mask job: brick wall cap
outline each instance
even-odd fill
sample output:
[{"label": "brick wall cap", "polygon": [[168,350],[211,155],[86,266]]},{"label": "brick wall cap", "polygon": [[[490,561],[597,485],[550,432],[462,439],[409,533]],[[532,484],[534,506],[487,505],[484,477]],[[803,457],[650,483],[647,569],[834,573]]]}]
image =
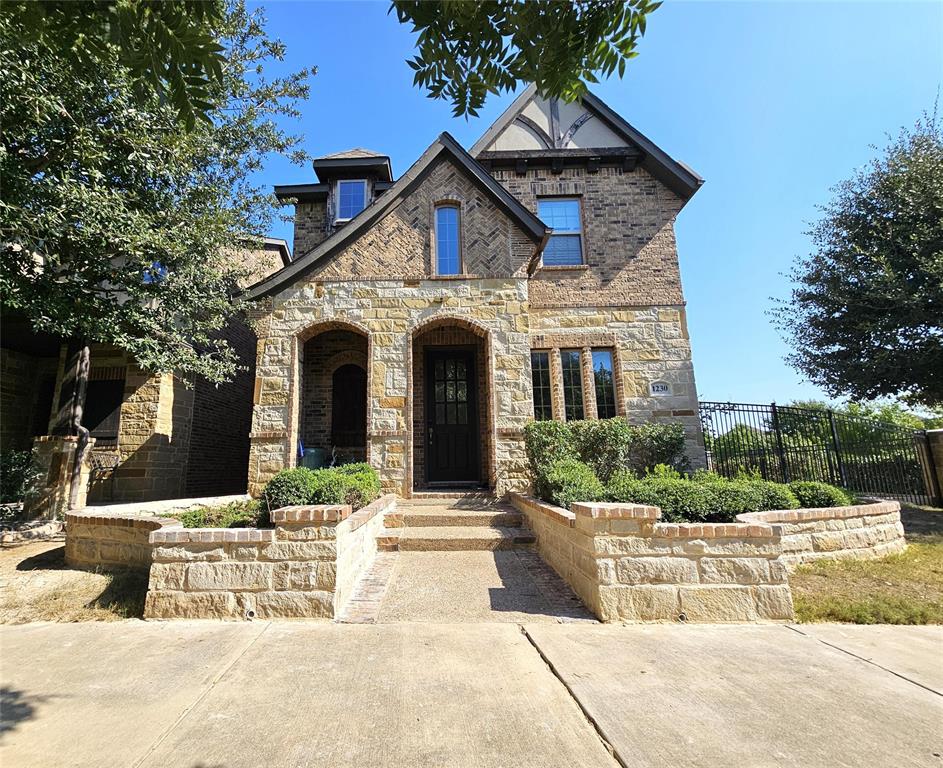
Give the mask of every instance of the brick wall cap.
[{"label": "brick wall cap", "polygon": [[706,539],[729,538],[775,538],[781,534],[771,525],[743,523],[657,523],[653,528],[653,537]]},{"label": "brick wall cap", "polygon": [[138,515],[130,513],[103,513],[99,511],[85,510],[65,512],[65,519],[67,533],[69,525],[76,524],[139,528],[150,530],[155,530],[165,528],[181,528],[182,524],[178,519],[144,514]]},{"label": "brick wall cap", "polygon": [[335,523],[343,521],[353,513],[350,505],[292,505],[277,509],[271,512],[272,522],[276,524],[287,523]]},{"label": "brick wall cap", "polygon": [[894,513],[900,511],[900,504],[896,501],[879,501],[864,504],[825,508],[812,508],[788,510],[774,510],[739,514],[736,519],[741,522],[748,523],[790,523],[840,519],[881,515]]},{"label": "brick wall cap", "polygon": [[633,519],[656,520],[661,517],[661,509],[651,506],[606,502],[596,502],[592,503],[574,502],[571,506],[571,512],[579,516],[586,516],[594,518],[611,519]]},{"label": "brick wall cap", "polygon": [[180,528],[178,529],[164,529],[152,531],[149,537],[149,544],[154,545],[164,545],[202,543],[254,543],[258,542],[267,543],[275,541],[275,529],[205,528]]}]

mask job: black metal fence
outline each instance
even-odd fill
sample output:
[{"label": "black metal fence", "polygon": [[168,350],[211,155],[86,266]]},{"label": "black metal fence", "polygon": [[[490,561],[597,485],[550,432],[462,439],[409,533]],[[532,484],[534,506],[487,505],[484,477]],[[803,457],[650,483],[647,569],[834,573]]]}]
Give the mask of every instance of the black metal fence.
[{"label": "black metal fence", "polygon": [[742,471],[758,471],[764,478],[775,481],[812,480],[824,481],[863,494],[871,494],[926,504],[938,499],[939,491],[935,486],[933,460],[924,431],[916,431],[890,423],[838,414],[833,411],[759,404],[700,402],[699,410],[704,436],[708,468],[724,476],[731,477]]}]

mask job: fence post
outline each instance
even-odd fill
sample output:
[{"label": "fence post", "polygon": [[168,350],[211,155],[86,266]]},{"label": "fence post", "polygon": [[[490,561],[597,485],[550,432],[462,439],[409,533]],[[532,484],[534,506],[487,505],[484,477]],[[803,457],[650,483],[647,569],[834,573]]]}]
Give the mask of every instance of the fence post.
[{"label": "fence post", "polygon": [[788,484],[791,480],[786,459],[778,415],[778,411],[775,401],[771,405],[773,427],[775,432],[776,438],[777,450],[783,482]]},{"label": "fence post", "polygon": [[839,474],[841,486],[847,488],[848,484],[841,448],[841,444],[839,438],[833,410],[829,410],[828,413],[831,433]]}]

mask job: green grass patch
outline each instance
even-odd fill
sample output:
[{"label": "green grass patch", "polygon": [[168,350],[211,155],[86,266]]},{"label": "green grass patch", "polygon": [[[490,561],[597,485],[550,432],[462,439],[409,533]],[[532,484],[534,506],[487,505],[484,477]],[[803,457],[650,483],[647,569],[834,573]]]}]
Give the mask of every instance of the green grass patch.
[{"label": "green grass patch", "polygon": [[212,507],[198,507],[166,515],[180,521],[185,528],[249,528],[266,527],[270,524],[267,510],[256,500],[235,501],[224,505]]},{"label": "green grass patch", "polygon": [[824,560],[799,567],[790,579],[797,619],[802,622],[836,622],[862,624],[943,624],[943,535],[919,535],[910,537],[908,549],[902,553],[875,560]]}]

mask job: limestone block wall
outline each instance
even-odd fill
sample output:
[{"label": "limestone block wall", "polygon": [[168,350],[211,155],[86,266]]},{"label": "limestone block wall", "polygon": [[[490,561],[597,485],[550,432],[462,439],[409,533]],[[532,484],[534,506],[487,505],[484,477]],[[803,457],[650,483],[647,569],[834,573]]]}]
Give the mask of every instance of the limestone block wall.
[{"label": "limestone block wall", "polygon": [[[562,349],[612,348],[617,412],[633,423],[674,422],[684,425],[686,433],[686,452],[693,468],[704,464],[704,449],[698,413],[697,397],[690,343],[683,304],[626,307],[590,306],[569,309],[531,307],[529,311],[530,342],[532,349],[550,350],[553,357]],[[562,374],[558,360],[551,358],[554,418],[563,418]],[[587,418],[594,418],[595,393],[590,375],[584,374],[584,402]],[[667,393],[652,394],[652,383],[667,384]]]},{"label": "limestone block wall", "polygon": [[755,523],[719,524],[659,524],[660,510],[654,507],[617,504],[572,504],[572,512],[517,493],[511,495],[514,506],[524,513],[536,536],[539,553],[571,586],[588,607],[603,621],[674,621],[711,622],[786,621],[794,616],[782,550],[781,532],[777,526]]},{"label": "limestone block wall", "polygon": [[95,509],[76,512],[68,512],[65,516],[66,531],[65,562],[72,567],[95,569],[100,567],[109,568],[125,568],[147,571],[151,564],[152,552],[149,537],[152,531],[181,528],[178,520],[128,512],[103,512]]},{"label": "limestone block wall", "polygon": [[395,496],[387,495],[351,515],[351,507],[322,505],[285,508],[272,512],[275,529],[187,529],[154,531],[149,540],[154,553],[144,618],[332,618],[349,597],[354,583],[376,554],[376,537],[383,526],[383,515],[395,506]]},{"label": "limestone block wall", "polygon": [[736,519],[748,523],[775,524],[782,532],[783,563],[792,570],[798,565],[820,559],[873,559],[900,552],[906,548],[903,527],[900,520],[900,504],[895,501],[883,501],[867,504],[830,508],[771,511],[742,514]]},{"label": "limestone block wall", "polygon": [[496,493],[530,485],[523,448],[523,428],[533,413],[530,374],[527,305],[527,282],[525,278],[327,281],[308,278],[277,294],[257,311],[259,342],[249,470],[249,492],[258,496],[267,481],[281,469],[296,465],[301,383],[298,346],[322,327],[347,327],[368,336],[367,460],[378,470],[385,491],[409,497],[413,484],[413,455],[415,440],[413,417],[413,338],[432,327],[453,325],[473,331],[485,344],[490,421],[483,442],[490,447]]}]

